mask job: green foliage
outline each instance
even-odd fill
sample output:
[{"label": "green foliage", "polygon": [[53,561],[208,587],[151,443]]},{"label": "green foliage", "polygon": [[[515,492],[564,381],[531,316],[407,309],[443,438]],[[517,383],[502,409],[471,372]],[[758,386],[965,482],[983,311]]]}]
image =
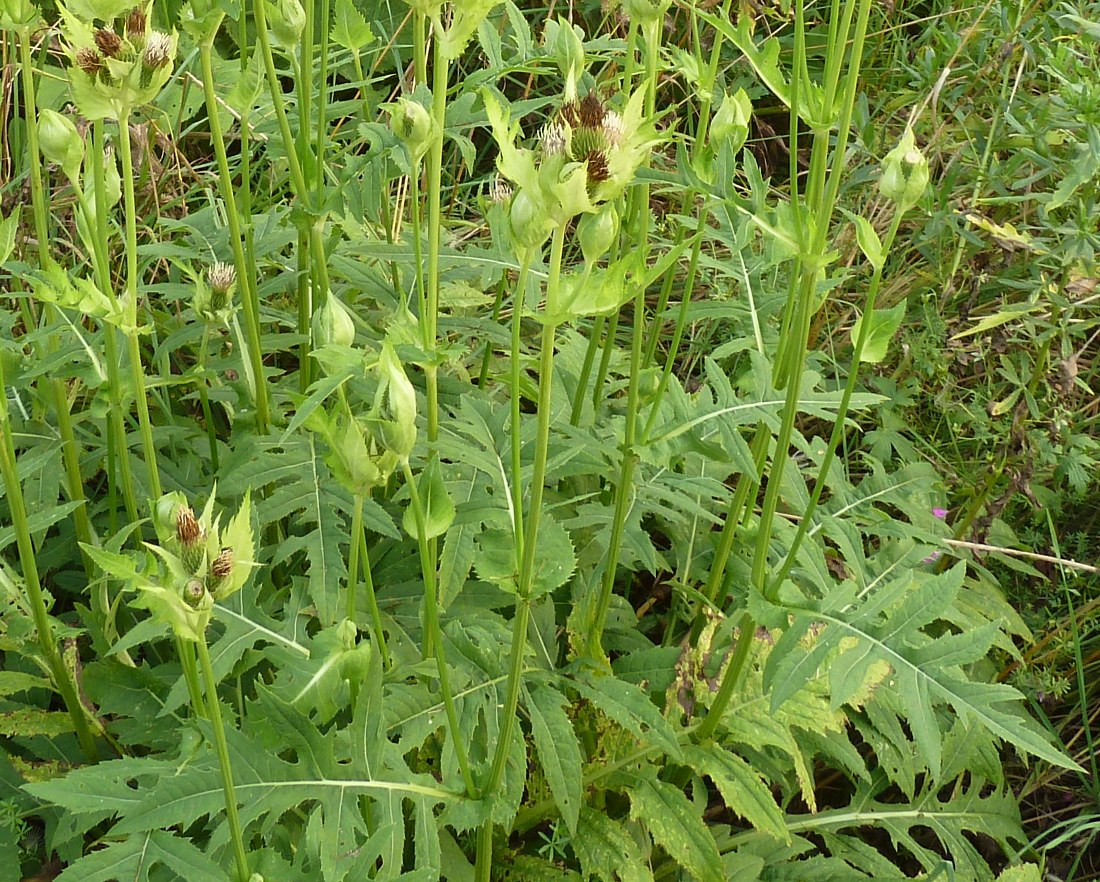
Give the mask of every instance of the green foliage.
[{"label": "green foliage", "polygon": [[[69,880],[397,880],[828,880],[934,878],[1013,882],[1037,878],[1011,777],[1023,759],[1050,775],[1095,773],[1095,756],[1068,756],[1026,708],[1026,682],[999,675],[1033,637],[986,564],[948,539],[993,539],[1022,497],[1049,507],[1044,544],[1094,486],[1095,416],[1084,414],[1097,323],[1083,302],[1096,278],[1093,217],[1098,167],[1094,66],[1051,37],[1091,21],[1085,10],[1000,11],[1028,52],[1041,52],[1057,98],[1046,107],[976,60],[996,29],[963,28],[975,11],[944,10],[904,36],[864,0],[826,8],[649,2],[574,5],[568,22],[516,2],[192,3],[154,10],[75,2],[59,21],[69,58],[31,71],[65,173],[26,159],[35,228],[15,210],[0,225],[10,305],[0,310],[0,452],[5,467],[0,572],[0,797],[0,869],[21,877],[58,855]],[[953,65],[1003,87],[995,124],[965,117],[969,87],[928,77]],[[866,85],[896,57],[911,90],[935,99],[905,120]],[[797,124],[782,163],[757,148],[774,108]],[[1073,661],[1086,744],[1093,743],[1076,615]],[[71,97],[93,123],[88,134],[59,115]],[[37,118],[27,94],[11,135]],[[212,269],[230,295],[210,307]],[[122,189],[104,135],[124,156]],[[970,297],[945,314],[939,299]]]}]

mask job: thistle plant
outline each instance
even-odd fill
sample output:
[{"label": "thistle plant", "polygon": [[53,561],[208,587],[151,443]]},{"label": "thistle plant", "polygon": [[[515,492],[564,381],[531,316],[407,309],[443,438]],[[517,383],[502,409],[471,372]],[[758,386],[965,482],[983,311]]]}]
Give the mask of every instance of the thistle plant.
[{"label": "thistle plant", "polygon": [[[89,10],[81,6],[60,6],[65,51],[70,61],[70,86],[74,101],[82,114],[90,120],[117,119],[122,168],[125,222],[126,284],[122,302],[124,313],[123,328],[128,340],[132,387],[137,406],[150,488],[155,497],[161,494],[161,482],[149,411],[139,339],[138,299],[139,295],[139,272],[137,248],[137,224],[132,145],[130,138],[130,121],[133,110],[152,101],[171,76],[177,45],[177,35],[150,29],[147,6],[130,7],[119,34],[115,19],[123,12],[118,6]],[[111,23],[97,26],[90,12]]]},{"label": "thistle plant", "polygon": [[219,469],[219,460],[216,430],[209,399],[209,379],[206,375],[206,363],[211,335],[215,328],[227,326],[235,313],[234,297],[237,286],[237,273],[233,264],[216,261],[209,266],[204,274],[198,275],[193,280],[192,308],[203,323],[197,366],[197,386],[206,429],[211,466],[215,474]]},{"label": "thistle plant", "polygon": [[221,515],[214,515],[214,493],[198,517],[183,494],[177,491],[162,496],[151,506],[157,543],[146,543],[147,553],[140,558],[115,554],[96,548],[86,549],[108,575],[122,580],[136,594],[134,605],[148,610],[154,619],[169,629],[179,645],[196,648],[205,686],[205,702],[185,655],[181,655],[195,713],[201,718],[209,714],[222,780],[227,817],[239,882],[247,882],[250,878],[224,725],[217,693],[217,684],[206,635],[216,602],[224,602],[243,587],[256,567],[249,495],[225,527],[221,527]]},{"label": "thistle plant", "polygon": [[[535,597],[535,564],[549,447],[557,327],[574,318],[613,309],[620,303],[622,284],[601,285],[592,300],[581,283],[590,277],[592,263],[607,250],[617,231],[617,217],[611,203],[627,188],[656,139],[651,120],[642,119],[643,91],[630,96],[621,114],[608,108],[599,96],[590,92],[579,100],[568,98],[541,131],[537,150],[516,145],[520,134],[491,92],[483,96],[498,150],[497,166],[501,175],[515,187],[508,217],[522,269],[514,300],[512,365],[513,539],[516,551],[515,610],[501,730],[488,776],[481,789],[484,798],[493,794],[502,782],[518,705],[531,604]],[[552,240],[544,304],[538,315],[542,323],[535,447],[529,497],[524,508],[520,464],[519,390],[515,372],[522,356],[518,349],[518,323],[523,313],[527,267],[548,237]],[[591,215],[578,226],[579,243],[588,262],[582,272],[563,276],[563,251],[569,224],[576,218]],[[489,879],[494,825],[491,819],[484,821],[478,834],[477,879]]]}]

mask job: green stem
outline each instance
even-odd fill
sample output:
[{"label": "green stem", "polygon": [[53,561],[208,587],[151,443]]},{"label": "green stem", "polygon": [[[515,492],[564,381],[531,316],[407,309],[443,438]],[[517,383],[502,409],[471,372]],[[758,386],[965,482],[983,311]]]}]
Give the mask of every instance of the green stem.
[{"label": "green stem", "polygon": [[361,567],[367,594],[374,634],[373,638],[381,656],[384,670],[388,670],[393,666],[386,643],[382,619],[374,585],[365,528],[360,531],[357,538],[360,548]]},{"label": "green stem", "polygon": [[[787,393],[761,512],[751,574],[751,587],[762,595],[765,590],[766,566],[769,554],[771,533],[795,418],[807,343],[808,328],[816,293],[816,282],[841,178],[845,169],[842,159],[845,154],[858,82],[871,0],[857,0],[859,8],[834,145],[830,145],[830,131],[815,132],[809,189],[815,225],[814,237],[805,260],[800,260],[800,302],[793,314],[799,317],[793,327],[796,335],[787,340],[788,357],[784,360],[789,369],[786,376]],[[709,738],[716,729],[735,691],[757,623],[747,611],[741,618],[738,643],[721,681],[713,703],[700,729],[700,739]],[[826,107],[832,106],[841,64],[835,53],[842,58],[847,46],[847,33],[853,4],[848,1],[840,28],[830,27],[830,43],[826,71],[836,71],[835,77],[828,77],[825,85]],[[827,183],[822,189],[817,183],[825,174],[815,175],[815,168],[825,169],[831,146],[833,160]],[[805,69],[805,58],[795,57],[793,78]],[[831,21],[836,22],[840,2],[835,0]],[[792,183],[792,190],[797,190],[797,177]]]},{"label": "green stem", "polygon": [[125,110],[120,116],[118,123],[119,128],[125,215],[125,237],[127,274],[126,291],[123,305],[125,312],[124,326],[127,338],[132,388],[138,411],[139,425],[149,478],[151,496],[156,499],[163,495],[148,405],[138,329],[138,280],[139,274],[136,225],[137,220],[133,177],[134,173],[129,127],[129,111]]},{"label": "green stem", "polygon": [[208,714],[203,696],[194,646],[189,641],[176,637],[175,642],[189,696],[196,716],[201,719],[208,719]]},{"label": "green stem", "polygon": [[521,328],[529,270],[537,249],[529,248],[525,251],[513,299],[513,311],[511,327],[511,346],[510,369],[511,399],[510,427],[513,533],[516,550],[517,573],[522,568],[524,541],[523,491],[522,482],[522,398],[520,391],[522,372],[521,345]]},{"label": "green stem", "polygon": [[[759,592],[764,591],[772,528],[795,421],[805,360],[808,330],[816,297],[816,284],[827,236],[844,166],[841,160],[846,151],[870,6],[870,0],[857,0],[861,6],[846,77],[846,89],[839,116],[836,142],[832,154],[834,161],[820,202],[814,206],[815,234],[806,260],[802,260],[798,315],[792,335],[788,337],[789,356],[782,361],[788,366],[785,379],[786,393],[781,423],[761,511],[759,527],[759,539],[754,550],[751,579],[752,586]],[[814,158],[829,153],[830,132],[815,133]],[[835,52],[844,52],[845,45],[830,47]],[[815,193],[813,173],[811,174],[811,194]]]},{"label": "green stem", "polygon": [[426,649],[430,648],[436,660],[441,693],[448,723],[449,734],[463,777],[467,795],[474,799],[477,792],[458,720],[450,684],[438,612],[438,596],[435,563],[426,534],[425,514],[411,467],[407,459],[402,463],[404,473],[410,492],[410,498],[417,527],[417,536],[424,586],[424,610],[425,626],[428,633],[425,641]]},{"label": "green stem", "polygon": [[749,652],[756,628],[756,624],[750,613],[744,612],[739,622],[739,634],[730,659],[710,709],[696,733],[696,741],[703,742],[709,740],[714,734],[736,689]]},{"label": "green stem", "polygon": [[[105,351],[109,388],[108,393],[111,406],[107,421],[109,454],[108,465],[109,493],[113,494],[115,487],[121,482],[124,503],[129,521],[134,522],[139,519],[139,507],[128,462],[129,453],[123,416],[122,395],[123,381],[119,371],[118,330],[114,324],[106,323],[104,329]],[[95,202],[94,225],[89,225],[94,231],[94,251],[99,284],[103,292],[117,303],[112,282],[109,261],[108,226],[105,163],[106,150],[104,133],[105,125],[102,120],[95,120],[92,125],[93,137],[92,161]],[[111,516],[113,521],[115,509],[111,504]]]},{"label": "green stem", "polygon": [[[882,278],[883,260],[880,260],[873,273],[860,325],[860,332],[853,348],[851,363],[826,450],[821,462],[811,495],[782,564],[766,594],[773,597],[789,574],[801,543],[807,534],[813,522],[813,516],[827,481],[827,477],[844,431],[845,419],[858,378],[862,354],[871,336],[875,306]],[[882,243],[882,259],[889,253],[904,215],[904,208],[895,211],[885,238]]]},{"label": "green stem", "polygon": [[324,165],[324,157],[327,138],[328,90],[328,66],[330,46],[330,33],[329,24],[331,16],[331,0],[321,0],[320,17],[320,54],[319,87],[317,101],[316,124],[314,155],[316,165],[315,170],[315,203],[318,207],[323,204],[325,180]]},{"label": "green stem", "polygon": [[537,433],[527,518],[524,530],[522,562],[518,582],[518,594],[522,597],[530,594],[533,586],[534,566],[538,531],[542,510],[549,442],[554,362],[557,326],[553,317],[557,314],[563,251],[567,224],[560,224],[553,232],[545,308],[546,319],[543,324],[540,353]]},{"label": "green stem", "polygon": [[[499,732],[490,771],[481,792],[482,799],[489,799],[498,790],[502,783],[512,741],[522,680],[524,654],[526,650],[530,608],[530,599],[517,596],[515,610],[507,685]],[[482,824],[478,832],[475,868],[475,882],[489,882],[491,873],[493,835],[495,824],[491,818],[487,818]]]},{"label": "green stem", "polygon": [[[493,344],[491,339],[486,339],[483,349],[481,364],[476,385],[480,389],[484,390],[488,379],[488,375],[491,363],[493,350]],[[490,320],[494,325],[499,323],[504,301],[504,296],[507,285],[507,273],[502,273],[496,292]]]},{"label": "green stem", "polygon": [[221,773],[227,815],[239,882],[248,882],[250,877],[234,788],[231,765],[225,733],[224,724],[217,695],[217,684],[204,632],[196,645],[204,676],[209,709],[217,756]]},{"label": "green stem", "polygon": [[216,474],[219,470],[219,460],[217,448],[217,437],[209,401],[208,384],[205,369],[205,364],[208,346],[210,329],[209,323],[204,323],[197,367],[198,371],[197,383],[203,417],[206,425],[206,431],[212,471]]},{"label": "green stem", "polygon": [[427,82],[427,62],[426,39],[427,16],[422,12],[416,11],[413,16],[413,41],[414,73],[415,81],[414,85]]},{"label": "green stem", "polygon": [[[267,386],[264,376],[262,356],[263,351],[259,318],[259,305],[256,278],[245,252],[241,220],[223,136],[214,87],[215,82],[212,63],[212,47],[217,28],[211,28],[210,37],[200,43],[200,57],[203,74],[203,86],[212,144],[215,151],[219,174],[218,178],[219,190],[226,213],[230,241],[237,278],[241,289],[249,351],[247,355],[255,379],[254,390],[257,432],[267,434],[270,419]],[[242,156],[246,153],[247,145],[242,143]]]},{"label": "green stem", "polygon": [[[53,262],[49,250],[49,238],[46,197],[44,188],[38,139],[38,119],[29,31],[24,29],[18,33],[27,139],[32,202],[40,267],[44,270]],[[93,532],[86,502],[80,468],[80,452],[73,429],[66,384],[59,378],[45,380],[52,398],[62,444],[61,449],[69,496],[79,504],[73,512],[74,527],[79,543],[93,545]],[[90,577],[94,571],[91,559],[85,553],[82,557],[86,573]],[[50,349],[56,345],[51,336]]]},{"label": "green stem", "polygon": [[353,513],[349,543],[349,557],[347,571],[345,618],[353,622],[356,620],[356,599],[358,575],[360,543],[359,538],[362,533],[362,517],[364,501],[362,495],[355,495],[353,505]]},{"label": "green stem", "polygon": [[[530,606],[534,585],[534,568],[549,445],[556,325],[553,317],[557,312],[564,242],[567,224],[560,224],[553,233],[542,337],[539,375],[538,422],[530,501],[525,532],[522,526],[518,458],[519,423],[518,418],[518,332],[527,272],[535,250],[530,248],[525,255],[521,274],[522,286],[517,287],[513,332],[513,406],[512,417],[514,517],[516,521],[517,552],[520,561],[511,644],[509,669],[499,735],[494,750],[492,765],[481,794],[486,799],[499,788],[503,777],[511,744],[522,681],[524,652],[526,648]],[[494,823],[489,817],[483,823],[478,833],[475,882],[488,882],[490,877]]]},{"label": "green stem", "polygon": [[289,125],[280,81],[275,68],[268,33],[264,4],[265,0],[253,0],[252,6],[258,45],[263,58],[265,72],[289,168],[292,189],[296,197],[301,201],[305,201],[308,194],[308,190],[300,161],[295,149],[295,141]]},{"label": "green stem", "polygon": [[[436,362],[440,284],[440,259],[442,239],[442,158],[446,110],[449,59],[443,49],[443,34],[436,31],[434,45],[432,117],[433,121],[433,136],[428,155],[428,203],[429,207],[428,228],[429,244],[427,286],[427,313],[422,319],[425,324],[426,354],[430,362],[426,367],[427,405],[427,429],[429,445],[434,446],[438,436],[438,366]],[[442,29],[441,23],[433,19],[433,30]]]},{"label": "green stem", "polygon": [[[58,649],[50,621],[38,573],[35,550],[31,537],[24,498],[16,466],[16,458],[6,394],[0,394],[0,472],[3,478],[5,493],[14,531],[28,599],[41,651],[71,720],[82,751],[89,762],[97,762],[97,751],[90,727],[73,682]],[[2,362],[0,358],[0,392],[7,392]]]},{"label": "green stem", "polygon": [[430,352],[431,342],[425,318],[428,312],[427,288],[425,279],[423,255],[423,243],[421,235],[421,210],[419,186],[421,179],[421,160],[417,157],[413,157],[409,183],[410,228],[409,232],[412,242],[417,303],[417,310],[422,332],[422,346],[426,354]]},{"label": "green stem", "polygon": [[[585,648],[586,653],[599,664],[607,665],[607,657],[602,645],[602,637],[613,591],[619,555],[633,488],[633,473],[639,456],[635,450],[645,329],[645,286],[639,283],[635,294],[628,390],[620,471],[615,489],[615,507],[600,589],[591,620]],[[646,50],[646,118],[655,116],[657,67],[660,50],[660,21],[655,21],[644,26],[643,33]],[[644,266],[648,249],[649,185],[643,182],[634,194],[635,246],[641,253],[641,261]]]},{"label": "green stem", "polygon": [[578,377],[570,417],[570,425],[579,426],[584,406],[584,399],[595,358],[595,354],[599,347],[599,342],[606,319],[602,315],[596,317],[592,324],[591,335],[586,348],[585,356]]}]

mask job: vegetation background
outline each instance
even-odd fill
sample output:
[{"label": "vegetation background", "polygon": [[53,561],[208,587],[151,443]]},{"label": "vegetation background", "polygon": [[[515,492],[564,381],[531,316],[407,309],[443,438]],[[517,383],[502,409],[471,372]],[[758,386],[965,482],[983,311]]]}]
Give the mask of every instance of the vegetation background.
[{"label": "vegetation background", "polygon": [[1100,11],[1098,3],[643,0],[532,3],[509,0],[149,0],[0,0],[6,71],[0,111],[0,332],[0,880],[451,880],[1100,879],[1098,488]]}]

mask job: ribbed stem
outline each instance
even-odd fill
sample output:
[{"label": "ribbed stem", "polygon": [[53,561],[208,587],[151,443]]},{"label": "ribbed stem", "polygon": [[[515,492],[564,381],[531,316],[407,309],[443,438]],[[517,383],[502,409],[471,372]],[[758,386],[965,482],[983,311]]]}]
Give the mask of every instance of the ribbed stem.
[{"label": "ribbed stem", "polygon": [[227,816],[239,882],[247,882],[250,878],[234,787],[231,764],[217,692],[217,684],[209,651],[204,633],[197,643],[198,653],[205,681],[207,702],[215,741],[215,747],[222,779]]}]

